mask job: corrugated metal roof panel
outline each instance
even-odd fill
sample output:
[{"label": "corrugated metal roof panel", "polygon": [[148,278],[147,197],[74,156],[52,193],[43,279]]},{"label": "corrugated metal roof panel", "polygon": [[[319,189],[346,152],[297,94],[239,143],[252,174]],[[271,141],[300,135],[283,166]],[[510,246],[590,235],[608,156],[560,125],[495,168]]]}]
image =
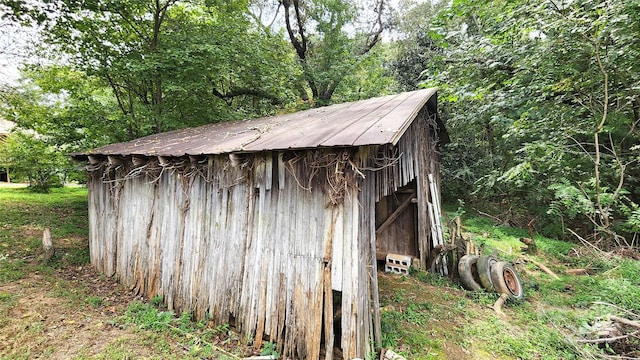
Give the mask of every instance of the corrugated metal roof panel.
[{"label": "corrugated metal roof panel", "polygon": [[84,154],[167,156],[218,154],[237,152],[257,152],[267,150],[278,150],[322,147],[353,146],[396,143],[407,128],[430,98],[435,95],[437,89],[425,89],[416,91],[348,103],[339,104],[266,118],[209,124],[200,127],[183,129],[149,136],[128,142],[109,145],[90,151]]}]

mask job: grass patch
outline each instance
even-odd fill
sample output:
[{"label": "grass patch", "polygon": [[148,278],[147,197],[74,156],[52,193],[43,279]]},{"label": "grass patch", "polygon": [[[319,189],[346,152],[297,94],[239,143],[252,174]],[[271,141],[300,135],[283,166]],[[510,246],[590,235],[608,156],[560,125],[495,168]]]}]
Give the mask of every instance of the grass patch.
[{"label": "grass patch", "polygon": [[[530,238],[530,235],[527,229],[523,229],[511,227],[504,225],[497,225],[492,221],[486,218],[469,216],[464,221],[465,230],[474,234],[474,239],[476,245],[484,248],[484,253],[497,255],[508,260],[512,260],[521,254],[520,249],[523,244],[518,240],[522,237]],[[534,234],[536,243],[538,250],[542,252],[547,256],[557,259],[561,259],[569,253],[576,245],[560,240],[548,238],[538,234]]]},{"label": "grass patch", "polygon": [[0,283],[12,282],[23,278],[26,276],[26,272],[25,265],[24,261],[20,260],[10,260],[6,259],[4,260],[0,260]]},{"label": "grass patch", "polygon": [[[484,254],[492,254],[503,260],[519,263],[518,268],[525,292],[525,299],[521,301],[508,300],[505,306],[509,318],[499,319],[489,312],[464,327],[464,331],[472,346],[480,353],[492,354],[497,357],[525,359],[577,359],[587,357],[597,357],[607,351],[594,346],[578,345],[574,340],[593,330],[591,324],[614,314],[622,315],[626,310],[640,315],[640,262],[635,260],[589,253],[579,245],[534,234],[539,251],[537,256],[528,256],[545,264],[560,276],[559,280],[553,279],[531,263],[524,264],[519,237],[530,237],[527,229],[517,229],[502,225],[496,226],[488,218],[470,217],[464,220],[465,229],[473,233],[476,244],[482,247]],[[495,302],[498,295],[481,291],[465,293],[474,303],[486,308]],[[593,275],[580,276],[568,275],[564,272],[569,268],[588,268]]]},{"label": "grass patch", "polygon": [[[168,344],[164,338],[170,338],[174,341],[185,345],[189,350],[189,354],[194,358],[214,358],[219,359],[232,358],[233,356],[215,344],[237,344],[236,348],[239,353],[246,350],[245,346],[248,341],[244,341],[236,334],[231,332],[228,324],[218,326],[214,328],[207,326],[207,321],[192,322],[190,313],[186,312],[177,317],[173,312],[159,308],[157,304],[134,301],[128,307],[125,313],[115,321],[116,325],[127,327],[132,326],[138,331],[158,338],[147,344],[159,351],[169,350]],[[275,347],[271,350],[275,352]]]},{"label": "grass patch", "polygon": [[82,187],[62,188],[52,189],[51,193],[45,194],[34,193],[25,188],[0,188],[0,282],[14,281],[23,277],[30,273],[42,268],[36,266],[42,253],[42,234],[45,228],[50,228],[52,235],[56,254],[47,265],[54,268],[69,265],[83,265],[89,262],[88,237],[87,189]]}]

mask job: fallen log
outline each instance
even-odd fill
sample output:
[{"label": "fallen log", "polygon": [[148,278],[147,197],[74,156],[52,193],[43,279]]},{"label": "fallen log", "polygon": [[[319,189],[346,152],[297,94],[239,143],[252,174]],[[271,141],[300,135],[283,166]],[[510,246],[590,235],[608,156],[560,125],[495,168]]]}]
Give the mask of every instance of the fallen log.
[{"label": "fallen log", "polygon": [[559,280],[560,279],[558,275],[557,275],[545,265],[534,260],[529,258],[526,258],[527,261],[529,261],[535,265],[539,268],[544,272],[548,274],[553,278],[557,280]]}]

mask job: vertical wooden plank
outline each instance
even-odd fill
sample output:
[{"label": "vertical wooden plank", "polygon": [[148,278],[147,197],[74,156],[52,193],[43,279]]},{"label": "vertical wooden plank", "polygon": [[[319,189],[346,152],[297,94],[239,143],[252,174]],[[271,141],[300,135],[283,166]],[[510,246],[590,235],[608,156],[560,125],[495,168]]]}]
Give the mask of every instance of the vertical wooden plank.
[{"label": "vertical wooden plank", "polygon": [[[426,150],[423,144],[426,140],[423,133],[430,130],[419,127],[414,134],[415,138],[413,139],[414,149],[414,166],[416,173],[416,181],[418,204],[418,241],[420,253],[420,268],[425,269],[427,265],[427,259],[429,255],[431,234],[430,219],[428,205],[429,199],[428,172],[426,160],[427,158]],[[420,116],[413,124],[421,123],[425,120]]]},{"label": "vertical wooden plank", "polygon": [[[162,212],[164,208],[160,203],[159,198],[159,191],[160,185],[157,183],[152,185],[152,198],[153,196],[152,206],[150,210],[152,213],[148,230],[148,266],[149,268],[146,295],[149,299],[158,294],[158,290],[160,282],[161,255],[160,238],[162,236],[160,232],[161,226],[158,220],[162,218]],[[162,181],[162,179],[157,181]]]},{"label": "vertical wooden plank", "polygon": [[265,187],[260,189],[258,210],[255,217],[257,220],[255,235],[259,240],[255,248],[256,252],[253,267],[260,269],[258,277],[252,286],[257,287],[256,304],[256,313],[257,321],[255,333],[254,347],[259,350],[262,345],[262,339],[264,335],[264,331],[266,318],[267,290],[267,273],[271,262],[265,259],[273,259],[270,255],[271,251],[269,235],[272,211],[271,204],[271,192],[267,191],[271,186],[271,155],[267,153],[267,160],[265,163]]},{"label": "vertical wooden plank", "polygon": [[285,177],[286,171],[285,164],[283,159],[284,153],[282,152],[278,152],[278,185],[280,190],[284,190],[285,188]]},{"label": "vertical wooden plank", "polygon": [[353,192],[345,196],[344,209],[344,229],[345,231],[343,249],[343,276],[342,280],[343,284],[342,297],[342,347],[345,358],[351,359],[357,357],[357,336],[358,332],[357,325],[357,317],[361,315],[358,308],[358,273],[359,265],[357,244],[358,226],[358,212],[357,197],[354,201]]},{"label": "vertical wooden plank", "polygon": [[307,209],[311,214],[312,221],[308,224],[309,234],[308,240],[311,244],[310,249],[308,265],[309,273],[309,290],[313,295],[313,310],[312,323],[309,330],[310,337],[308,339],[308,351],[307,356],[314,359],[318,359],[320,355],[322,332],[323,317],[324,269],[324,260],[326,254],[323,241],[324,235],[323,219],[326,213],[330,213],[330,210],[324,206],[324,197],[321,191],[317,191],[308,193],[309,201]]},{"label": "vertical wooden plank", "polygon": [[324,337],[325,345],[325,360],[333,360],[333,355],[334,342],[335,336],[333,326],[333,319],[334,315],[333,310],[333,294],[331,282],[331,269],[330,265],[324,267],[323,278],[324,304],[324,329],[325,339]]},{"label": "vertical wooden plank", "polygon": [[335,340],[335,336],[333,326],[334,317],[333,306],[332,263],[336,260],[332,258],[333,252],[337,212],[337,206],[333,205],[326,209],[324,213],[325,217],[324,224],[325,233],[324,238],[324,255],[323,278],[323,290],[324,300],[323,309],[324,315],[323,324],[324,328],[325,356],[325,360],[333,360],[333,351]]},{"label": "vertical wooden plank", "polygon": [[265,176],[264,174],[265,182],[265,189],[267,190],[271,190],[272,186],[273,178],[273,153],[269,152],[268,152],[264,155],[266,156],[265,163]]},{"label": "vertical wooden plank", "polygon": [[370,312],[372,316],[371,320],[373,329],[373,339],[376,345],[381,344],[381,322],[378,281],[377,272],[376,247],[375,204],[373,196],[374,186],[373,178],[369,177],[362,181],[363,190],[360,193],[360,201],[363,205],[363,210],[360,216],[362,220],[361,223],[361,232],[368,235],[363,238],[368,249],[366,257],[367,261],[368,277],[367,282],[369,293],[366,295],[371,298],[371,307]]},{"label": "vertical wooden plank", "polygon": [[331,256],[332,262],[331,261],[332,289],[338,291],[342,291],[344,259],[343,255],[345,247],[344,224],[344,218],[345,214],[344,209],[344,204],[338,204],[333,210],[335,213],[335,218],[333,221],[333,225],[334,229],[333,233],[332,254]]}]

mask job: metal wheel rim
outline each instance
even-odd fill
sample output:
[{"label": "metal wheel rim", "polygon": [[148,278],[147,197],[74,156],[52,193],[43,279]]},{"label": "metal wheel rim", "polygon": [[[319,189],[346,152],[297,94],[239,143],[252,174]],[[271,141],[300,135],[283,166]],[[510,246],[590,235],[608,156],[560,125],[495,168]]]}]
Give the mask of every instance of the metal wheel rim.
[{"label": "metal wheel rim", "polygon": [[520,291],[520,284],[516,274],[511,269],[507,268],[503,270],[503,276],[505,284],[508,290],[514,295],[519,295]]}]

